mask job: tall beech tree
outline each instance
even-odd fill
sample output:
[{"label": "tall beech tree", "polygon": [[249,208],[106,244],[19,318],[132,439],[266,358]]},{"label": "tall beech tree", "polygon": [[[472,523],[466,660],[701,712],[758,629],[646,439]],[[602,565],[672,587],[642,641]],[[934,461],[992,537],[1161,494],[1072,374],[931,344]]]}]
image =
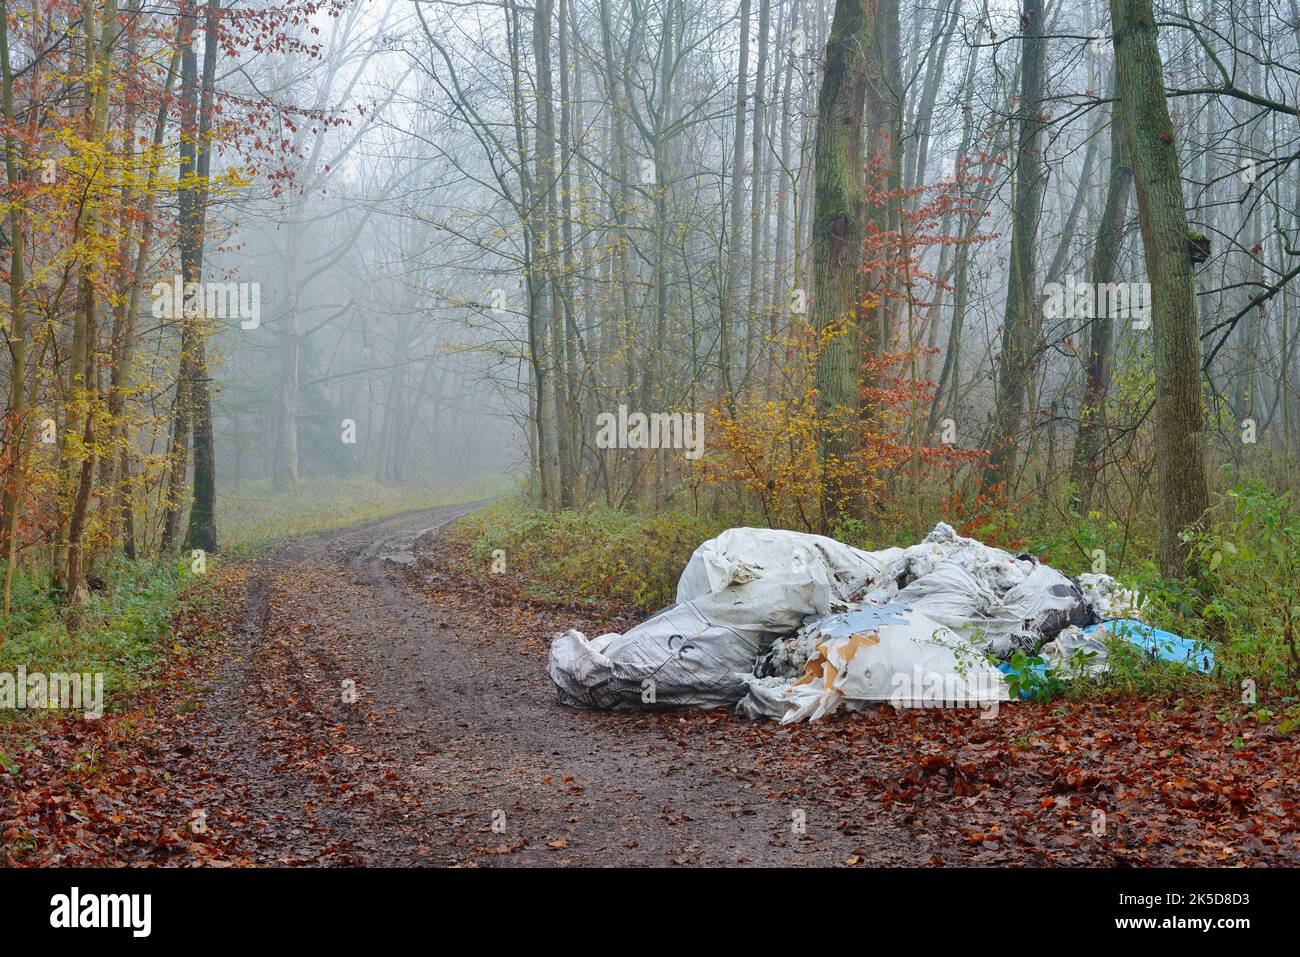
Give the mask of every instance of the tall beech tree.
[{"label": "tall beech tree", "polygon": [[1195,287],[1189,251],[1189,233],[1178,154],[1164,86],[1164,70],[1158,43],[1158,32],[1150,0],[1111,0],[1119,102],[1129,144],[1148,279],[1151,285],[1151,320],[1155,366],[1155,457],[1160,524],[1159,561],[1163,574],[1178,577],[1186,571],[1190,552],[1181,539],[1182,534],[1201,519],[1209,504],[1205,469],[1200,337]]},{"label": "tall beech tree", "polygon": [[1021,22],[1021,84],[1016,113],[1018,136],[1015,156],[1007,291],[1001,334],[1001,343],[988,462],[983,474],[984,487],[1005,489],[1014,471],[1027,394],[1039,345],[1040,319],[1036,281],[1038,237],[1045,180],[1042,151],[1044,122],[1043,112],[1045,47],[1042,0],[1023,0]]},{"label": "tall beech tree", "polygon": [[[822,341],[816,372],[819,415],[822,421],[819,455],[833,465],[849,461],[856,451],[849,431],[835,426],[836,418],[857,405],[861,334],[858,325],[862,294],[866,206],[864,168],[865,134],[864,123],[870,53],[876,26],[873,0],[836,0],[826,51],[826,63],[818,103],[812,233],[813,288],[813,326]],[[849,506],[848,492],[840,483],[827,482],[822,501],[823,521],[829,528]]]},{"label": "tall beech tree", "polygon": [[[1085,360],[1085,387],[1079,415],[1079,426],[1071,468],[1071,481],[1076,492],[1078,509],[1085,514],[1090,510],[1100,464],[1101,443],[1105,433],[1106,399],[1111,381],[1116,317],[1109,315],[1110,298],[1097,297],[1096,315],[1090,325]],[[1090,279],[1094,290],[1104,288],[1115,281],[1133,176],[1122,115],[1116,107],[1110,121],[1110,147],[1109,170],[1103,209],[1094,244]]]}]

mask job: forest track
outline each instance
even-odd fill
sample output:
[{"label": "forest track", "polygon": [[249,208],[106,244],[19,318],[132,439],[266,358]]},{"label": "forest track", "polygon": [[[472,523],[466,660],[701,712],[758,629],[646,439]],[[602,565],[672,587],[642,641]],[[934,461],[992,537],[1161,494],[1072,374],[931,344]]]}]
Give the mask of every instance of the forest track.
[{"label": "forest track", "polygon": [[[555,703],[543,656],[520,648],[515,634],[468,622],[457,610],[439,606],[410,585],[416,548],[437,548],[437,529],[477,506],[469,505],[413,512],[361,526],[307,537],[278,547],[251,570],[245,599],[243,653],[216,688],[211,716],[228,724],[222,746],[241,761],[265,814],[291,815],[292,771],[329,767],[329,774],[302,781],[296,804],[302,831],[329,837],[322,863],[359,864],[630,865],[835,863],[851,851],[856,840],[834,849],[821,839],[815,818],[771,792],[767,774],[748,775],[756,757],[742,740],[729,747],[721,726],[701,752],[684,737],[681,729],[733,724],[732,716],[615,715],[571,710]],[[295,730],[326,745],[328,753],[295,762],[268,749],[263,724],[274,720],[275,699],[292,706]],[[872,841],[882,853],[891,842],[900,858],[910,835],[877,833]],[[340,690],[347,679],[355,683],[359,701],[345,704]],[[240,698],[253,701],[254,715],[229,703]],[[313,863],[300,854],[279,860]],[[342,790],[366,799],[340,800]]]},{"label": "forest track", "polygon": [[[258,831],[248,863],[363,865],[833,865],[1052,864],[1093,865],[1295,863],[1300,855],[1284,809],[1298,797],[1295,774],[1268,774],[1293,746],[1275,737],[1256,737],[1247,750],[1233,745],[1243,729],[1223,725],[1213,703],[1160,714],[1138,702],[1008,707],[992,722],[961,711],[870,711],[799,727],[747,721],[726,712],[599,713],[558,706],[545,667],[546,638],[563,627],[589,627],[579,611],[476,600],[474,581],[448,593],[432,583],[442,528],[476,504],[419,511],[285,543],[249,571],[240,632],[204,707],[205,738],[219,746],[204,757],[241,795],[237,818]],[[249,844],[243,835],[217,833],[213,842]],[[1108,814],[1102,834],[1096,831],[1098,807]]]}]

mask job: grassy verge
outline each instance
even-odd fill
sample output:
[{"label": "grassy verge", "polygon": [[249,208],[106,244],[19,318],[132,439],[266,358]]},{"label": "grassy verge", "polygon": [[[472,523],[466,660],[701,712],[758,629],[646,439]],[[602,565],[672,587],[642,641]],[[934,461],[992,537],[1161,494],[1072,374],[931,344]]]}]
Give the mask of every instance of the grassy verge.
[{"label": "grassy verge", "polygon": [[[190,571],[188,563],[118,561],[102,570],[105,587],[91,593],[80,630],[70,631],[65,622],[65,607],[47,587],[23,575],[16,580],[13,611],[4,623],[5,639],[0,648],[0,676],[69,674],[102,676],[103,702],[110,711],[126,707],[143,691],[174,638],[171,628],[173,617],[182,606],[200,614],[209,597],[201,579]],[[61,710],[29,707],[23,710],[0,707],[0,723],[32,723]]]},{"label": "grassy verge", "polygon": [[[1058,692],[1076,697],[1120,693],[1164,698],[1213,694],[1242,698],[1243,703],[1284,713],[1298,712],[1300,661],[1300,521],[1294,503],[1263,488],[1246,484],[1233,488],[1194,543],[1206,570],[1193,582],[1170,583],[1156,575],[1149,541],[1123,539],[1123,530],[1094,516],[1042,531],[1036,552],[1068,573],[1087,571],[1095,549],[1126,557],[1120,569],[1107,569],[1147,598],[1146,620],[1167,631],[1210,643],[1217,663],[1212,675],[1200,675],[1175,664],[1149,661],[1130,644],[1116,640],[1109,675],[1099,684],[1081,680]],[[451,536],[466,560],[482,571],[497,557],[504,557],[510,574],[527,596],[653,610],[673,602],[677,578],[695,547],[730,526],[755,523],[742,516],[702,516],[672,510],[644,516],[595,507],[548,514],[515,496],[457,521]],[[880,547],[867,533],[844,537],[860,547]]]},{"label": "grassy verge", "polygon": [[[239,494],[227,493],[218,501],[223,556],[207,558],[203,575],[196,575],[189,556],[166,561],[130,562],[118,560],[96,570],[104,585],[91,593],[81,629],[70,633],[65,621],[66,609],[43,575],[17,574],[11,615],[0,622],[0,673],[15,681],[21,670],[28,675],[76,674],[103,675],[103,698],[112,711],[128,705],[150,681],[160,661],[178,640],[172,632],[173,618],[181,610],[202,612],[203,603],[215,600],[204,582],[230,557],[238,558],[278,540],[377,519],[409,510],[467,502],[509,491],[511,482],[505,478],[426,489],[385,487],[367,480],[306,479],[292,492],[273,492],[268,485],[246,483]],[[19,725],[58,711],[7,708],[0,697],[0,723]]]},{"label": "grassy verge", "polygon": [[746,524],[741,518],[697,515],[679,511],[666,511],[648,517],[596,506],[553,513],[538,509],[519,496],[501,500],[458,520],[449,534],[464,547],[468,560],[488,569],[499,548],[511,574],[525,581],[528,593],[534,597],[654,610],[674,601],[677,578],[692,552],[701,543],[733,525]]},{"label": "grassy verge", "polygon": [[366,478],[343,479],[324,477],[304,478],[291,490],[275,491],[269,481],[245,482],[238,491],[228,490],[219,496],[218,509],[223,550],[236,555],[249,553],[274,542],[302,535],[364,523],[415,509],[454,505],[507,494],[517,486],[512,477],[499,475],[466,482],[426,488],[386,486]]}]

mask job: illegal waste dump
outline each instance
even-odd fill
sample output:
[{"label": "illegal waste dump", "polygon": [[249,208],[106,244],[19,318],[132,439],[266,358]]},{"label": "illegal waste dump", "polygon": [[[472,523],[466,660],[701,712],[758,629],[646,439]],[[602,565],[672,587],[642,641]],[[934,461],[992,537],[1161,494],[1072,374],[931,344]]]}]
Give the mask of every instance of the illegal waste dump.
[{"label": "illegal waste dump", "polygon": [[679,578],[675,603],[622,634],[610,633],[590,639],[575,629],[554,638],[547,669],[563,705],[612,710],[733,707],[745,715],[793,724],[886,701],[900,707],[947,705],[985,707],[1011,698],[1005,662],[1018,654],[1043,657],[1041,668],[1071,680],[1107,671],[1105,639],[1114,635],[1141,646],[1152,656],[1206,670],[1213,664],[1208,649],[1143,623],[1140,599],[1107,575],[1091,574],[1069,577],[1028,554],[1015,555],[962,536],[941,522],[917,545],[866,552],[824,536],[783,530],[733,528],[697,547]]}]

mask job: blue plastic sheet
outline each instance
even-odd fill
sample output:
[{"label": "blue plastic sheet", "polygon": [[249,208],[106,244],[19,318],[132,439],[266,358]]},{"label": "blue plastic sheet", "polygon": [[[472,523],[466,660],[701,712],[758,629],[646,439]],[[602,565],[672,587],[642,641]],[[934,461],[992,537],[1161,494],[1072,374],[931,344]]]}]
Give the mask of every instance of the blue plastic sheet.
[{"label": "blue plastic sheet", "polygon": [[1207,645],[1154,627],[1133,619],[1116,619],[1089,626],[1083,629],[1087,633],[1093,633],[1099,628],[1140,647],[1153,659],[1179,663],[1206,674],[1213,668],[1214,662],[1213,650]]},{"label": "blue plastic sheet", "polygon": [[[1082,630],[1090,635],[1102,629],[1143,649],[1151,659],[1178,663],[1207,674],[1214,666],[1213,650],[1203,643],[1174,634],[1133,619],[1115,619],[1086,627]],[[1029,665],[1027,670],[1039,679],[1045,679],[1047,668],[1042,662]],[[1009,676],[1015,673],[1013,668],[1004,661],[997,665],[1003,673]],[[1022,690],[1019,697],[1028,698],[1030,692]]]}]

